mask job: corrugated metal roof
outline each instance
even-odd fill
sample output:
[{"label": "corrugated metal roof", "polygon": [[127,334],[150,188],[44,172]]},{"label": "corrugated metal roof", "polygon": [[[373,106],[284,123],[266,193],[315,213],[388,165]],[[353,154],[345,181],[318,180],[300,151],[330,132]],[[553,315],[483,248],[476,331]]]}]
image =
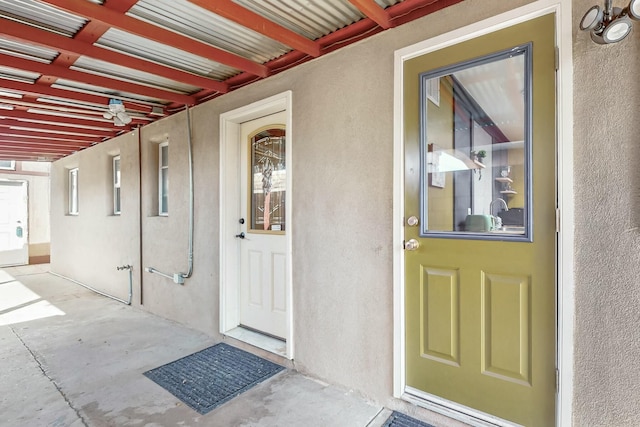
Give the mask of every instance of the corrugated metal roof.
[{"label": "corrugated metal roof", "polygon": [[69,13],[44,3],[33,0],[0,0],[0,16],[15,21],[36,27],[70,37],[86,24],[87,20],[83,18]]},{"label": "corrugated metal roof", "polygon": [[259,63],[267,62],[288,52],[290,48],[282,44],[212,13],[184,0],[139,0],[126,14],[136,18],[185,35],[233,53]]},{"label": "corrugated metal roof", "polygon": [[190,94],[199,91],[201,88],[172,80],[153,74],[113,64],[112,63],[84,56],[80,56],[70,68],[74,70],[83,71],[89,73],[117,79],[147,86],[164,89],[174,92],[184,94]]},{"label": "corrugated metal roof", "polygon": [[19,70],[14,68],[4,66],[0,66],[0,78],[5,79],[22,82],[33,83],[40,77],[40,74],[23,70]]},{"label": "corrugated metal roof", "polygon": [[22,58],[38,61],[38,62],[49,63],[58,56],[59,52],[55,50],[37,46],[23,42],[18,42],[12,39],[0,37],[0,52],[10,55]]},{"label": "corrugated metal roof", "polygon": [[394,5],[401,2],[403,0],[375,0],[376,3],[380,6],[384,8]]},{"label": "corrugated metal roof", "polygon": [[286,28],[312,40],[315,40],[336,30],[363,19],[364,15],[355,7],[346,0],[234,0],[234,2]]},{"label": "corrugated metal roof", "polygon": [[[169,102],[155,98],[112,89],[102,87],[91,84],[86,84],[65,79],[57,79],[56,83],[51,85],[51,87],[84,93],[93,94],[98,94],[110,96],[126,101],[139,102],[142,104],[155,105],[163,106],[169,104]],[[105,104],[107,102],[105,97]]]},{"label": "corrugated metal roof", "polygon": [[99,46],[171,67],[203,76],[221,80],[228,78],[240,73],[239,70],[179,49],[156,42],[115,28],[110,28],[95,44]]}]

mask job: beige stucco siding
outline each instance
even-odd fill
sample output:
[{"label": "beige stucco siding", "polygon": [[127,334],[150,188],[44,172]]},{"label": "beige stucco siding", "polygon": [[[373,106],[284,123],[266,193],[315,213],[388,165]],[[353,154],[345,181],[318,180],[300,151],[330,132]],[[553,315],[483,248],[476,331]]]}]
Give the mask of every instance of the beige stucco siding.
[{"label": "beige stucco siding", "polygon": [[[392,274],[393,142],[393,51],[525,4],[530,1],[467,0],[439,12],[376,36],[198,106],[192,109],[195,197],[194,276],[183,286],[141,270],[149,266],[171,274],[187,271],[188,175],[186,113],[182,112],[140,130],[142,181],[138,180],[138,139],[136,131],[54,163],[52,174],[52,270],[121,297],[126,295],[126,274],[116,271],[116,266],[128,263],[135,265],[134,303],[139,305],[142,278],[142,308],[219,337],[219,114],[291,89],[292,93],[293,212],[291,222],[293,261],[293,290],[296,367],[314,376],[350,388],[381,403],[393,406],[393,278]],[[640,243],[640,168],[639,122],[635,118],[640,100],[640,87],[634,77],[640,64],[640,32],[635,32],[620,45],[597,46],[577,28],[580,17],[594,2],[575,0],[573,21],[575,167],[576,282],[574,426],[633,426],[640,417],[640,383],[636,380],[640,367],[639,309]],[[123,162],[123,213],[119,218],[108,215],[109,155],[119,151]],[[169,216],[157,216],[157,143],[169,139]],[[80,214],[76,217],[66,215],[67,169],[80,167]]]},{"label": "beige stucco siding", "polygon": [[[119,271],[115,267],[129,264],[134,266],[133,303],[139,302],[140,247],[139,226],[139,186],[137,132],[129,133],[53,163],[51,175],[51,271],[81,282],[122,299],[128,299],[129,279],[127,272]],[[112,156],[121,155],[122,193],[122,204],[121,215],[113,215]],[[78,167],[79,215],[68,215],[68,170]]]}]

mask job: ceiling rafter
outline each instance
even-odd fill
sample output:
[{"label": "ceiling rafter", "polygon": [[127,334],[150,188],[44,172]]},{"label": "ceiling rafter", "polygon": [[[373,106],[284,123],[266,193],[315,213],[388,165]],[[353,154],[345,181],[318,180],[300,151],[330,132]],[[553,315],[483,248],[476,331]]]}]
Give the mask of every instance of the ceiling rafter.
[{"label": "ceiling rafter", "polygon": [[26,126],[13,125],[10,127],[3,127],[4,119],[0,124],[0,138],[17,137],[33,138],[54,141],[52,140],[69,141],[79,141],[83,142],[94,143],[102,141],[105,137],[98,136],[67,134],[62,134],[52,133],[45,130],[39,130],[35,128],[28,130],[21,129]]},{"label": "ceiling rafter", "polygon": [[393,26],[389,14],[382,8],[373,0],[349,0],[349,2],[357,8],[366,16],[375,22],[381,27],[386,30]]},{"label": "ceiling rafter", "polygon": [[387,9],[391,17],[392,22],[394,26],[398,26],[422,17],[455,4],[464,1],[462,0],[405,0],[392,6]]},{"label": "ceiling rafter", "polygon": [[74,14],[79,15],[91,20],[100,21],[112,27],[170,46],[174,47],[243,71],[262,77],[268,77],[269,71],[267,67],[240,56],[215,47],[180,34],[140,20],[100,5],[94,4],[86,0],[40,0],[44,2]]},{"label": "ceiling rafter", "polygon": [[274,22],[267,19],[256,13],[237,4],[230,0],[218,0],[214,1],[206,0],[187,0],[190,2],[202,8],[207,10],[276,41],[314,57],[320,56],[320,49],[317,43]]},{"label": "ceiling rafter", "polygon": [[100,117],[101,121],[87,119],[83,119],[71,117],[65,117],[64,122],[55,122],[55,116],[35,113],[23,110],[0,110],[0,118],[4,117],[22,120],[26,122],[36,123],[43,122],[43,124],[49,124],[59,126],[63,126],[76,127],[80,129],[89,129],[113,132],[117,131],[110,126],[113,122]]},{"label": "ceiling rafter", "polygon": [[150,87],[113,78],[101,76],[80,71],[72,70],[61,66],[41,63],[0,53],[0,61],[7,66],[58,78],[62,78],[88,84],[101,86],[118,91],[124,91],[134,93],[153,98],[157,98],[180,103],[186,105],[193,105],[196,101],[194,97],[171,92],[167,90]]},{"label": "ceiling rafter", "polygon": [[11,118],[4,117],[0,123],[0,128],[9,129],[23,129],[28,128],[34,132],[51,133],[63,135],[85,136],[96,139],[113,137],[118,132],[110,131],[103,131],[91,129],[80,128],[68,126],[64,123],[54,125],[42,123],[31,123]]},{"label": "ceiling rafter", "polygon": [[29,154],[46,155],[67,154],[72,152],[79,151],[77,149],[69,148],[57,148],[35,147],[7,147],[8,149],[2,152],[6,154],[10,153]]},{"label": "ceiling rafter", "polygon": [[[109,98],[115,97],[120,98],[109,94],[98,94],[94,95],[73,91],[63,89],[53,88],[47,85],[38,83],[32,84],[7,80],[3,80],[0,84],[1,88],[37,98],[54,98],[74,102],[92,104],[105,105]],[[125,100],[124,103],[128,110],[134,110],[148,114],[152,111],[151,107],[145,105],[135,104],[129,102]]]},{"label": "ceiling rafter", "polygon": [[78,149],[78,147],[83,148],[89,147],[93,144],[91,143],[80,141],[74,142],[60,141],[52,140],[54,141],[45,140],[27,139],[29,138],[22,139],[14,137],[0,137],[0,146],[4,147],[6,145],[39,146],[48,146],[57,147],[74,148]]},{"label": "ceiling rafter", "polygon": [[28,150],[35,151],[39,150],[51,152],[69,152],[78,151],[78,147],[62,146],[58,146],[50,144],[48,145],[39,144],[35,145],[31,144],[15,144],[0,142],[3,149],[8,150],[17,150],[15,151],[24,150]]},{"label": "ceiling rafter", "polygon": [[57,50],[63,54],[77,56],[86,56],[125,67],[158,75],[166,78],[196,86],[211,89],[223,93],[228,91],[228,85],[213,79],[200,76],[176,69],[96,46],[92,44],[78,40],[69,38],[12,21],[5,18],[0,18],[0,27],[3,34],[17,40],[25,41],[34,44]]},{"label": "ceiling rafter", "polygon": [[[27,102],[16,100],[0,98],[0,103],[13,107],[13,109],[0,109],[0,116],[7,116],[6,113],[10,111],[18,117],[37,120],[52,120],[63,121],[66,123],[73,123],[77,125],[96,126],[107,126],[113,130],[113,120],[106,119],[103,115],[107,108],[103,107],[99,110],[93,109],[89,110],[85,110],[57,105],[52,105],[41,102]],[[129,117],[132,119],[131,126],[148,123],[150,119],[146,117],[141,117],[134,115]],[[34,117],[26,116],[22,113],[34,114]],[[124,127],[118,127],[119,130]]]}]

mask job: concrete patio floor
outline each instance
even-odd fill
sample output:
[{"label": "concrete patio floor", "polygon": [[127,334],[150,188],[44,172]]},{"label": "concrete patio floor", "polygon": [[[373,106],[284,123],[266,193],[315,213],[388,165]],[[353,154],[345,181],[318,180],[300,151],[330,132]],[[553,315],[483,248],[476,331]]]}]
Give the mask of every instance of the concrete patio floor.
[{"label": "concrete patio floor", "polygon": [[0,270],[0,412],[0,426],[74,426],[317,426],[374,427],[382,425],[392,411],[366,401],[350,392],[322,383],[290,369],[278,374],[207,414],[201,416],[141,373],[215,344],[210,336],[99,295],[67,280],[47,273],[48,265],[7,268]]}]

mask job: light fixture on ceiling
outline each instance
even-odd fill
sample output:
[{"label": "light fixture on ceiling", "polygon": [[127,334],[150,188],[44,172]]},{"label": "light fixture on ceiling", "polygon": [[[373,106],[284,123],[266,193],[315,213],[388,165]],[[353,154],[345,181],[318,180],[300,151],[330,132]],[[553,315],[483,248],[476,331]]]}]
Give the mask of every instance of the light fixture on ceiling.
[{"label": "light fixture on ceiling", "polygon": [[612,0],[605,0],[604,9],[597,5],[590,8],[583,17],[580,23],[580,29],[586,31],[590,31],[592,40],[599,44],[607,44],[619,42],[625,38],[632,30],[632,20],[640,20],[640,0],[631,0],[628,6],[624,9],[612,6]]},{"label": "light fixture on ceiling", "polygon": [[103,113],[103,117],[110,120],[113,119],[114,125],[119,126],[124,126],[128,124],[132,121],[131,117],[126,113],[124,105],[121,100],[117,99],[110,99],[109,101],[108,110]]}]

